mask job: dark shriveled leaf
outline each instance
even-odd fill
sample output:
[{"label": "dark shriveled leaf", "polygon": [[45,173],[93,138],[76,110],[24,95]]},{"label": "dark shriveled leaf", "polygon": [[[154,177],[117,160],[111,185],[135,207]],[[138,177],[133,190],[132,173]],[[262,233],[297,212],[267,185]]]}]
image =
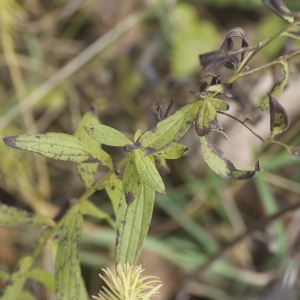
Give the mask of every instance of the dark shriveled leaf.
[{"label": "dark shriveled leaf", "polygon": [[260,165],[258,161],[254,169],[255,170],[239,170],[234,166],[232,162],[225,158],[223,152],[214,145],[209,135],[205,135],[207,136],[200,137],[200,144],[204,160],[214,172],[218,174],[220,177],[231,180],[242,180],[249,179],[253,177],[257,171],[261,171]]},{"label": "dark shriveled leaf", "polygon": [[[245,33],[243,29],[239,27],[238,27],[231,29],[226,36],[223,43],[222,44],[220,49],[224,51],[230,51],[235,50],[235,46],[232,37],[237,37],[242,39],[241,48],[245,48],[249,46],[245,38]],[[238,55],[233,56],[223,63],[225,67],[229,68],[230,69],[235,70],[237,69],[240,62],[241,61],[243,61],[244,55],[242,52],[240,60],[238,56]]]},{"label": "dark shriveled leaf", "polygon": [[289,124],[290,123],[289,118],[284,108],[279,103],[276,98],[269,94],[270,115],[270,122],[271,138],[273,138],[278,134],[283,133],[288,128]]},{"label": "dark shriveled leaf", "polygon": [[291,23],[295,22],[294,21],[294,17],[299,17],[299,15],[297,12],[291,11],[290,11],[284,3],[280,0],[262,0],[262,3],[269,9],[278,16]]},{"label": "dark shriveled leaf", "polygon": [[219,50],[214,51],[206,53],[199,55],[200,64],[206,72],[210,71],[219,67],[222,65],[231,58],[238,55],[238,54],[242,54],[248,52],[257,50],[254,48],[246,47],[238,50],[227,51]]},{"label": "dark shriveled leaf", "polygon": [[291,155],[294,159],[299,160],[300,158],[300,143],[297,144],[289,149],[289,151]]}]

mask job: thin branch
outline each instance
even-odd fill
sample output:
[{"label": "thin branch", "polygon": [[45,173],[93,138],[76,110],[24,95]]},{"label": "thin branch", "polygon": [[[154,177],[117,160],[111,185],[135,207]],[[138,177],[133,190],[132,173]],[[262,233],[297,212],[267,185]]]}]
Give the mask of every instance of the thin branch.
[{"label": "thin branch", "polygon": [[243,122],[237,118],[233,116],[222,111],[219,111],[218,109],[218,113],[225,115],[235,120],[240,123],[244,126],[253,134],[264,143],[265,143],[264,139],[262,138],[257,134],[249,127]]}]

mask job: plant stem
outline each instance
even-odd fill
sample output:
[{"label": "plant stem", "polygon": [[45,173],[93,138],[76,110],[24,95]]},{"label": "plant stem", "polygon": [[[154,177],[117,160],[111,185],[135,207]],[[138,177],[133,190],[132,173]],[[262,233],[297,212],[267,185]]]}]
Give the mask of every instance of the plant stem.
[{"label": "plant stem", "polygon": [[240,123],[244,126],[253,134],[264,143],[265,143],[265,140],[256,133],[248,126],[243,122],[237,118],[233,116],[222,111],[219,111],[218,109],[218,113],[225,115],[235,120]]},{"label": "plant stem", "polygon": [[[272,42],[278,37],[287,32],[291,27],[295,26],[295,23],[291,23],[293,24],[289,24],[273,36],[257,44],[256,49],[257,50],[250,53],[249,53],[241,63],[240,65],[233,75],[229,78],[227,82],[231,83],[237,79],[242,76],[251,74],[253,72],[247,71],[249,72],[242,73],[245,68],[247,65],[256,54],[267,46]],[[270,63],[266,65],[252,70],[251,71],[255,70],[258,71],[268,65],[269,67]],[[272,62],[271,65],[275,63],[275,62]],[[277,61],[276,61],[277,64],[279,62]]]}]

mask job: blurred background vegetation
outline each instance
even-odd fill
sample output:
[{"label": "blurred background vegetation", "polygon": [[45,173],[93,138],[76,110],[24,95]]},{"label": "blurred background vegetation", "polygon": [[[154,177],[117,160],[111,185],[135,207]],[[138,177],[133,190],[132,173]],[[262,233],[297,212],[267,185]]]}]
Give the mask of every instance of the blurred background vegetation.
[{"label": "blurred background vegetation", "polygon": [[[205,75],[199,66],[198,54],[219,49],[228,30],[238,26],[244,29],[251,46],[272,35],[284,26],[284,22],[265,8],[259,0],[193,0],[187,1],[123,0],[0,0],[0,127],[1,137],[26,133],[61,132],[72,134],[84,112],[94,105],[103,124],[116,128],[130,137],[138,129],[145,130],[155,123],[149,109],[153,103],[166,105],[173,96],[177,108],[192,100],[189,90],[198,91],[200,81]],[[161,299],[192,300],[261,299],[298,299],[300,258],[299,253],[300,213],[296,210],[268,226],[262,226],[231,247],[227,245],[269,215],[279,212],[300,201],[300,164],[277,146],[266,147],[239,124],[220,117],[230,142],[216,136],[216,142],[229,158],[233,160],[238,168],[251,168],[258,155],[265,171],[249,181],[230,182],[218,177],[203,163],[196,134],[192,131],[181,140],[191,149],[179,161],[169,161],[170,172],[163,176],[167,189],[167,196],[157,195],[153,218],[147,240],[140,258],[145,273],[159,276],[164,284],[161,290]],[[67,205],[80,196],[84,190],[73,164],[47,159],[35,154],[14,150],[0,142],[0,201],[6,204],[53,217]],[[82,271],[89,293],[95,295],[101,284],[98,274],[101,268],[112,264],[115,233],[109,224],[86,218],[81,249]],[[267,112],[256,112],[257,105],[276,79],[276,72],[265,72],[239,80],[235,83],[230,112],[238,116],[237,109],[255,114],[249,125],[265,138],[269,133],[269,121]],[[19,258],[33,251],[37,244],[40,232],[38,228],[0,228],[0,290],[3,280],[2,272],[11,272]],[[290,129],[279,139],[292,144],[300,140],[299,64],[295,59],[290,65],[290,81],[279,99],[291,117]],[[300,46],[300,42],[281,37],[252,61],[251,66],[263,64]],[[45,289],[34,281],[27,281],[28,299],[54,299]],[[105,193],[97,191],[92,200],[105,211],[113,215],[112,208]],[[37,263],[50,271],[54,270],[49,248]],[[117,162],[125,155],[121,149],[105,147]],[[299,1],[284,1],[291,9],[300,10]],[[216,71],[225,81],[230,73],[222,68]],[[96,178],[102,177],[106,170],[100,166]]]}]

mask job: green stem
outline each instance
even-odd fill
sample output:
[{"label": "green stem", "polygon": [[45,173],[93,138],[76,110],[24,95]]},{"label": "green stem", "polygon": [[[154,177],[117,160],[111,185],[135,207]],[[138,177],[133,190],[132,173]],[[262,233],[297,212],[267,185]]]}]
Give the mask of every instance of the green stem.
[{"label": "green stem", "polygon": [[[267,46],[272,42],[278,37],[287,32],[291,27],[295,26],[296,23],[291,23],[293,24],[289,24],[273,36],[257,44],[256,49],[257,50],[250,53],[249,53],[241,63],[239,67],[233,75],[229,78],[227,82],[231,83],[242,76],[248,75],[252,73],[254,73],[250,71],[256,70],[254,72],[258,71],[266,67],[264,66],[260,67],[247,72],[242,73],[245,68],[247,65],[256,54]],[[278,63],[278,61],[275,62]]]},{"label": "green stem", "polygon": [[265,139],[265,143],[267,143],[271,144],[271,143],[279,145],[287,149],[288,151],[291,147],[281,142],[271,139],[267,139],[266,141]]}]

